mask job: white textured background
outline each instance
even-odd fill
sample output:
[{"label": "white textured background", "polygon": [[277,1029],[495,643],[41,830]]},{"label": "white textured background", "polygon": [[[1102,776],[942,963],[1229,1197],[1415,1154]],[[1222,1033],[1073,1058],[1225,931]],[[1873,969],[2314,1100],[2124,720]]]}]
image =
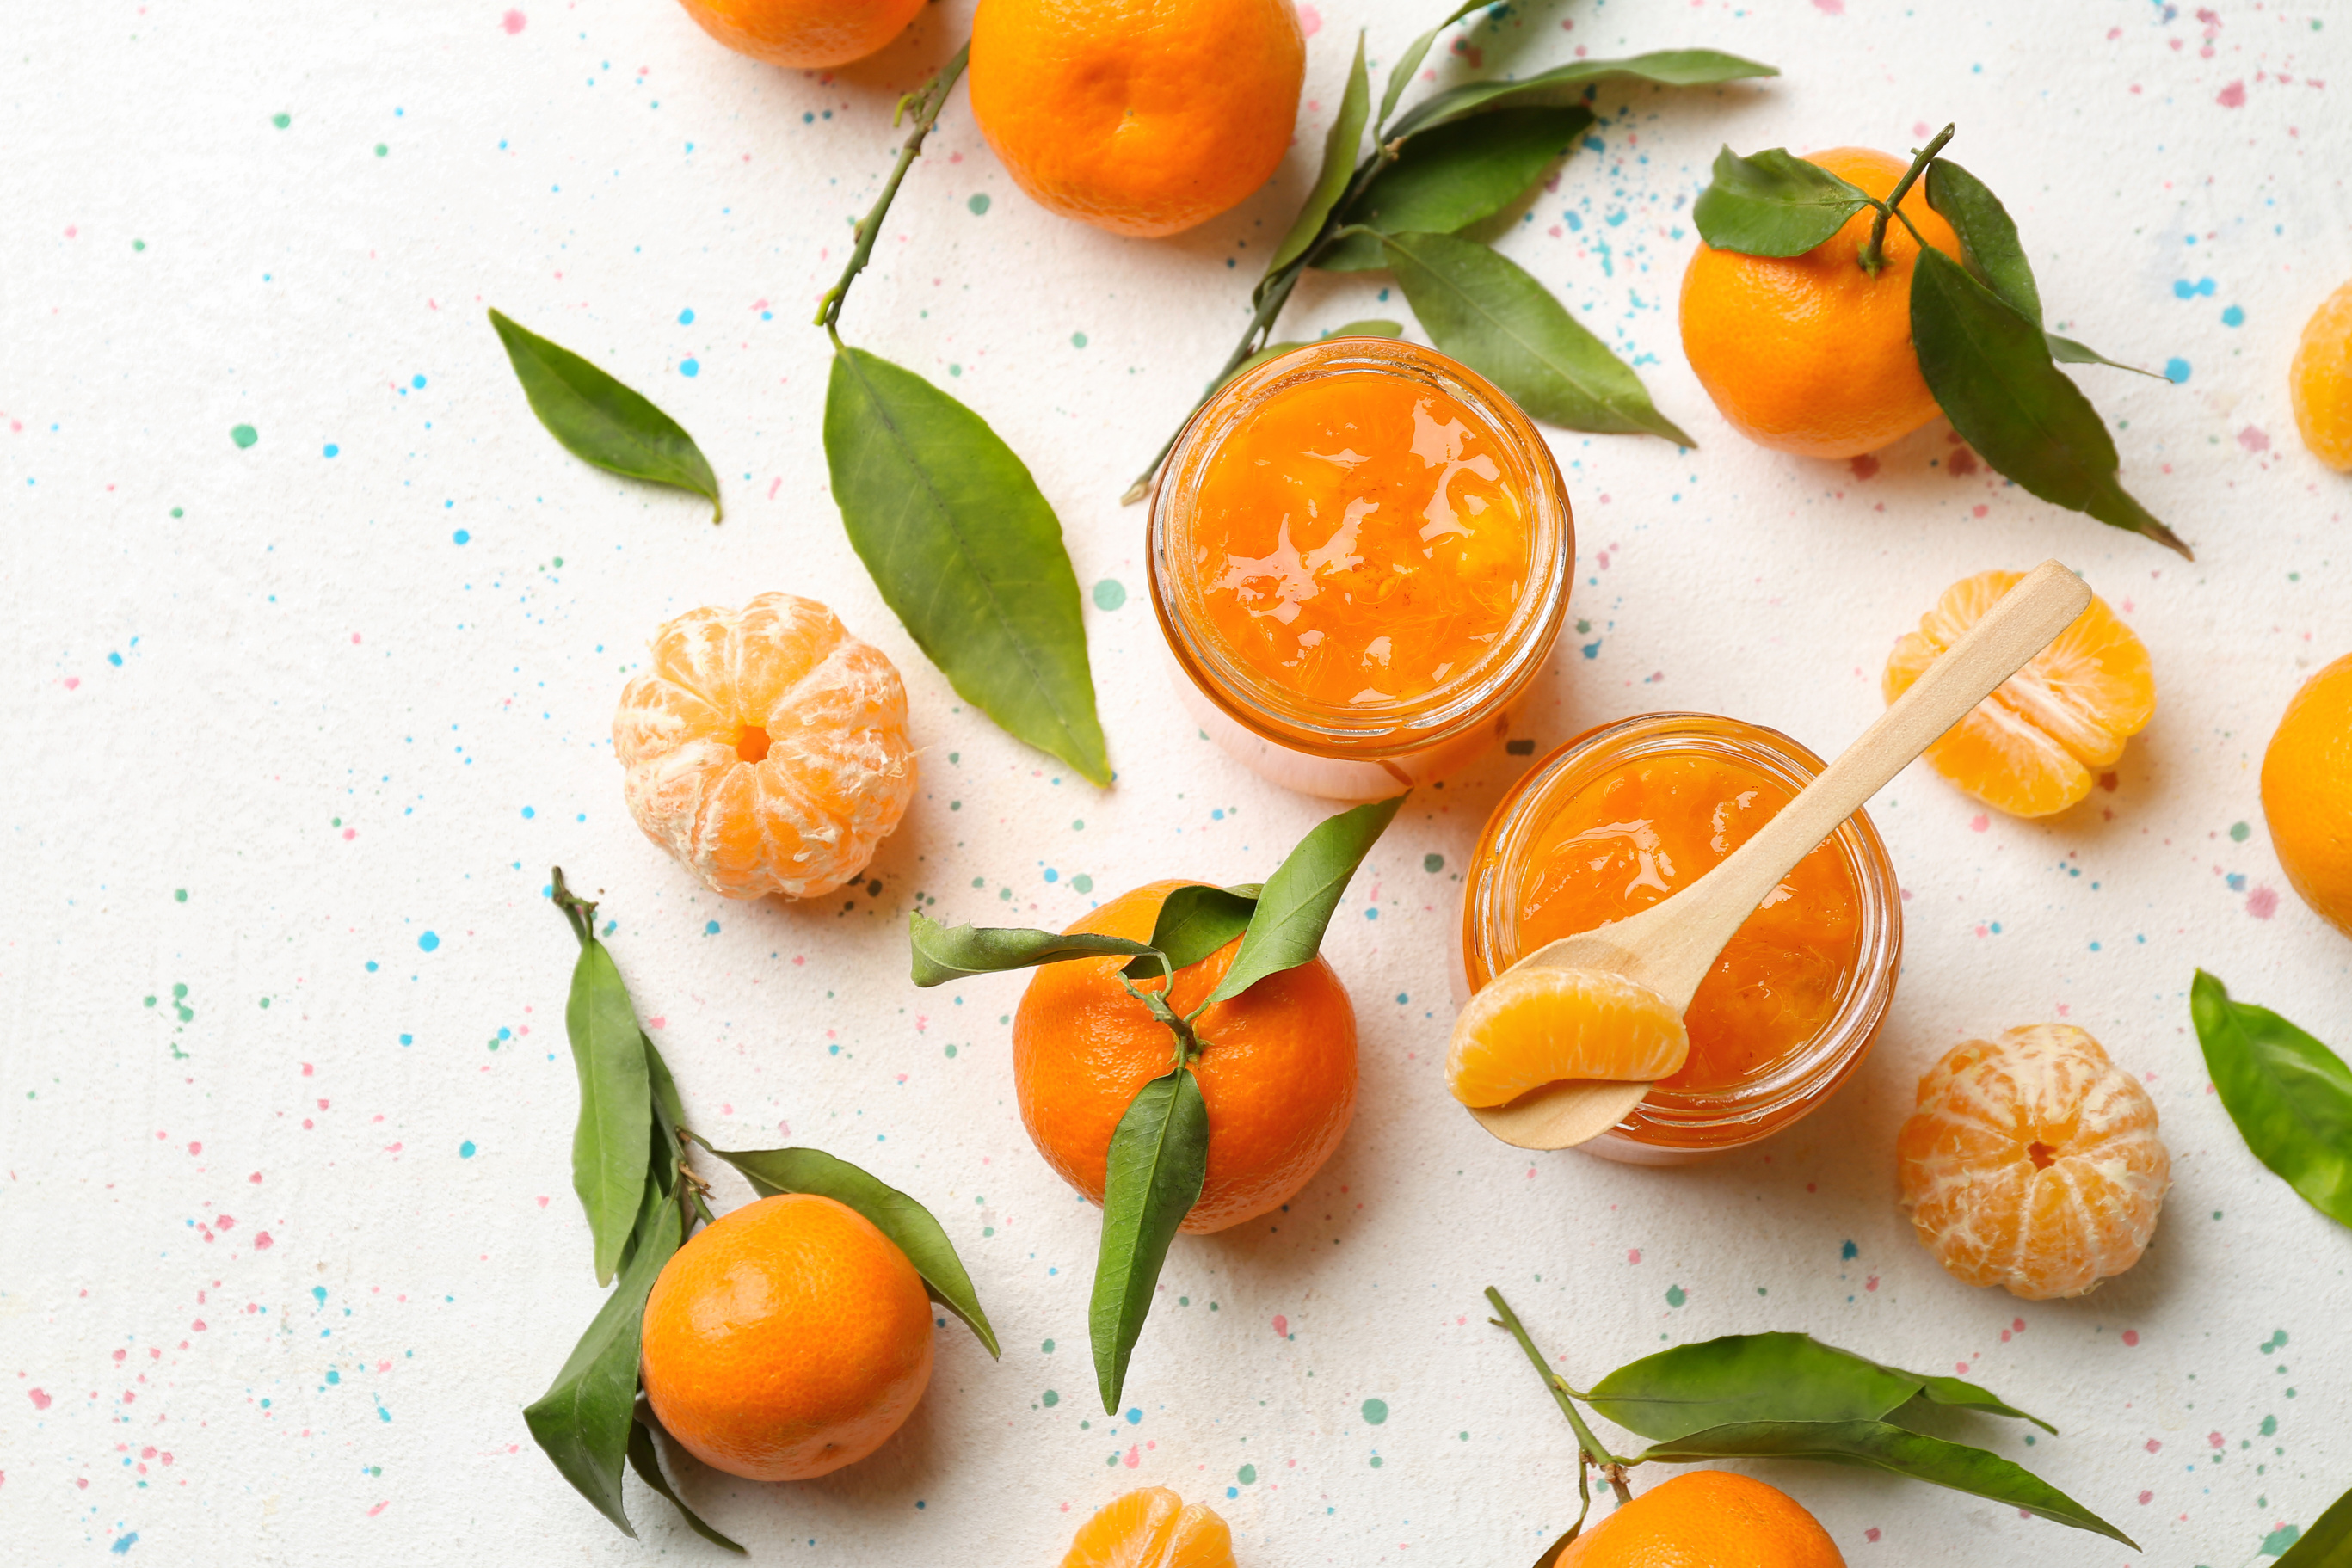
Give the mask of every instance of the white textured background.
[{"label": "white textured background", "polygon": [[[1843,1096],[1781,1140],[1709,1167],[1664,1173],[1506,1151],[1451,1106],[1436,1071],[1458,870],[1515,758],[1419,799],[1367,863],[1328,946],[1361,1013],[1364,1088],[1353,1134],[1286,1217],[1176,1248],[1118,1419],[1093,1411],[1084,1318],[1097,1221],[1031,1151],[1009,1092],[1010,977],[919,994],[904,981],[904,913],[1055,924],[1149,877],[1257,878],[1320,810],[1230,766],[1171,712],[1143,591],[1140,514],[1113,501],[1239,329],[1247,287],[1306,181],[1357,16],[1319,5],[1298,148],[1265,192],[1178,240],[1127,242],[1044,215],[1009,183],[955,98],[845,315],[845,335],[954,389],[1024,455],[1062,516],[1081,580],[1118,788],[1098,793],[961,711],[883,608],[839,531],[818,448],[825,344],[804,320],[889,162],[889,108],[962,34],[952,0],[877,59],[832,76],[785,74],[722,53],[666,0],[405,0],[394,5],[0,0],[0,1557],[28,1563],[717,1560],[632,1480],[643,1544],[614,1533],[531,1447],[520,1420],[596,1304],[566,1156],[575,1093],[560,1016],[573,942],[541,896],[551,862],[606,895],[616,952],[701,1129],[723,1144],[811,1142],[866,1163],[943,1216],[1007,1344],[1001,1365],[950,1327],[929,1398],[882,1455],[820,1483],[767,1488],[690,1469],[685,1490],[763,1560],[1045,1563],[1115,1490],[1163,1480],[1226,1511],[1248,1565],[1525,1563],[1573,1510],[1570,1437],[1478,1297],[1498,1282],[1575,1378],[1674,1341],[1790,1327],[1926,1371],[1958,1367],[2061,1426],[2059,1440],[1967,1423],[2140,1539],[2147,1555],[1951,1493],[1820,1467],[1762,1469],[1818,1512],[1854,1564],[2243,1563],[2352,1482],[2347,1236],[2254,1166],[2206,1087],[2184,1000],[2195,967],[2352,1047],[2352,948],[2284,890],[2257,808],[2260,748],[2296,683],[2352,643],[2352,491],[2295,440],[2284,376],[2303,319],[2352,268],[2352,8],[2319,4],[1568,4],[1472,30],[1490,68],[1704,43],[1780,63],[1781,79],[1718,92],[1605,89],[1601,124],[1506,244],[1631,359],[1702,447],[1556,433],[1582,532],[1575,615],[1537,716],[1544,747],[1601,719],[1667,706],[1738,714],[1834,751],[1870,718],[1885,647],[1956,577],[2063,555],[2150,643],[2161,711],[2091,803],[2047,824],[1992,819],[1920,769],[1874,808],[1908,892],[1908,961],[1891,1027]],[[1680,359],[1671,306],[1716,146],[1910,145],[1951,119],[1957,156],[2005,196],[2064,329],[2182,382],[2078,371],[2118,431],[2126,484],[2199,548],[2197,565],[2003,486],[1932,425],[1863,472],[1751,449],[1718,420]],[[912,689],[924,787],[865,894],[797,907],[718,902],[651,849],[625,816],[606,731],[617,691],[660,620],[774,588],[819,596],[896,659]],[[2147,1260],[2087,1301],[2034,1305],[1958,1286],[1917,1247],[1893,1202],[1890,1143],[1917,1071],[1957,1039],[2059,1016],[2090,1027],[2158,1100],[2177,1183]],[[587,469],[535,426],[482,315],[491,303],[614,370],[683,420],[724,476],[730,518]],[[1285,335],[1375,313],[1375,277],[1309,282]],[[1381,67],[1437,6],[1382,2],[1361,17]]]}]

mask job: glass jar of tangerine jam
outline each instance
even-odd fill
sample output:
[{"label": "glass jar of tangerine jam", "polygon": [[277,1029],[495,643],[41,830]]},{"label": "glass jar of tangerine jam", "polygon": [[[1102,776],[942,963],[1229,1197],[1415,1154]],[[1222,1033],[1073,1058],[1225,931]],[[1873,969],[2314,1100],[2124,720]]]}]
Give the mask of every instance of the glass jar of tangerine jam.
[{"label": "glass jar of tangerine jam", "polygon": [[[1546,757],[1499,802],[1484,831],[1467,874],[1462,936],[1465,976],[1472,991],[1542,944],[1627,917],[1688,886],[1744,843],[1822,768],[1822,759],[1782,734],[1736,720],[1696,713],[1642,715],[1585,733]],[[1659,1084],[1621,1124],[1582,1148],[1633,1163],[1677,1164],[1758,1141],[1794,1122],[1827,1098],[1861,1062],[1892,1005],[1901,951],[1901,894],[1884,845],[1865,812],[1857,812],[1790,874],[1734,936],[1685,1014],[1692,1047],[1684,1069]]]},{"label": "glass jar of tangerine jam", "polygon": [[1181,677],[1177,691],[1206,734],[1274,782],[1333,799],[1362,800],[1393,795],[1457,767],[1508,733],[1511,706],[1548,660],[1566,612],[1574,556],[1572,517],[1557,465],[1542,438],[1517,404],[1475,372],[1430,349],[1391,340],[1347,338],[1306,346],[1238,375],[1203,405],[1179,437],[1152,505],[1150,564],[1155,608]]}]

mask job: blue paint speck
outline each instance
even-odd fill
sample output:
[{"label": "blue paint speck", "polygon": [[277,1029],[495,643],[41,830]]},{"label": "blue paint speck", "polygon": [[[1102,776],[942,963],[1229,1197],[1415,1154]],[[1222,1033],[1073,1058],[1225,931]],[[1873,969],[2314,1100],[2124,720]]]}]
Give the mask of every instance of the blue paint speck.
[{"label": "blue paint speck", "polygon": [[310,1292],[319,1305],[323,1306],[327,1298],[328,1292],[324,1286],[314,1286]]},{"label": "blue paint speck", "polygon": [[690,325],[695,319],[695,313],[691,307],[681,310],[677,318],[678,323],[682,325]]},{"label": "blue paint speck", "polygon": [[111,1554],[125,1555],[140,1538],[138,1532],[132,1531],[116,1541],[110,1549]]},{"label": "blue paint speck", "polygon": [[461,547],[470,542],[470,531],[462,528],[455,531],[452,536],[453,542]]},{"label": "blue paint speck", "polygon": [[690,378],[698,376],[699,370],[698,359],[688,358],[681,362],[679,369],[682,375]]},{"label": "blue paint speck", "polygon": [[715,920],[708,920],[704,928],[704,935],[709,936],[719,934],[721,928],[720,924]]},{"label": "blue paint speck", "polygon": [[535,818],[535,808],[527,806],[521,809],[521,815],[526,821]]},{"label": "blue paint speck", "polygon": [[323,456],[330,459],[337,457],[340,451],[339,444],[332,443],[327,443],[323,448]]},{"label": "blue paint speck", "polygon": [[1057,869],[1049,867],[1043,872],[1043,880],[1048,883],[1058,883],[1059,875]]},{"label": "blue paint speck", "polygon": [[429,953],[436,950],[441,942],[436,932],[428,930],[421,935],[417,942],[421,950]]},{"label": "blue paint speck", "polygon": [[465,1140],[459,1145],[458,1153],[460,1157],[468,1159],[474,1156],[477,1151],[477,1145],[472,1140]]},{"label": "blue paint speck", "polygon": [[404,1033],[399,1036],[399,1043],[405,1048],[414,1044],[414,1036],[410,1033]]},{"label": "blue paint speck", "polygon": [[1847,1239],[1843,1244],[1840,1256],[1843,1260],[1852,1260],[1858,1258],[1858,1246],[1853,1239]]},{"label": "blue paint speck", "polygon": [[2242,326],[2246,319],[2242,307],[2233,305],[2225,308],[2221,319],[2225,326],[2234,328]]},{"label": "blue paint speck", "polygon": [[2189,377],[2191,369],[2189,361],[2179,357],[2171,357],[2166,363],[2164,372],[2167,378],[2175,384],[2184,384]]},{"label": "blue paint speck", "polygon": [[427,383],[426,377],[421,374],[416,374],[412,377],[411,386],[418,391],[424,389]]},{"label": "blue paint speck", "polygon": [[1143,1417],[1143,1414],[1139,1407],[1130,1407],[1126,1413],[1126,1418],[1129,1425],[1139,1425]]}]

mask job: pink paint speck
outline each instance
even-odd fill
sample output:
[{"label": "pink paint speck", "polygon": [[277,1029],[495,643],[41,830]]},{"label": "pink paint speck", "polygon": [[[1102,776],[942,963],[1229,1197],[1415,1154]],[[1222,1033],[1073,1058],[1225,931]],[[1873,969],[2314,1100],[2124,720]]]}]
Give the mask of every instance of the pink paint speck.
[{"label": "pink paint speck", "polygon": [[2268,920],[2275,914],[2279,902],[2279,896],[2275,890],[2266,887],[2257,887],[2249,894],[2246,905],[2248,914],[2256,919]]},{"label": "pink paint speck", "polygon": [[653,1030],[661,1030],[666,1028],[667,1019],[665,1016],[659,1016],[647,1020],[647,1027]]},{"label": "pink paint speck", "polygon": [[1853,458],[1849,465],[1850,472],[1857,481],[1866,481],[1875,476],[1881,470],[1880,461],[1874,455],[1866,454]]},{"label": "pink paint speck", "polygon": [[1970,831],[1982,833],[1989,830],[1990,822],[1988,814],[1979,813],[1970,819],[1969,825]]},{"label": "pink paint speck", "polygon": [[2158,1453],[2161,1448],[2162,1445],[2160,1440],[2150,1438],[2144,1445],[2145,1451],[2150,1454]]},{"label": "pink paint speck", "polygon": [[1319,12],[1312,5],[1298,6],[1298,18],[1303,37],[1311,37],[1321,28],[1322,21]]},{"label": "pink paint speck", "polygon": [[1132,1469],[1139,1468],[1140,1446],[1131,1446],[1122,1462],[1126,1468]]},{"label": "pink paint speck", "polygon": [[2142,1490],[2137,1497],[2137,1501],[2143,1506],[2148,1504],[2152,1500],[2154,1495],[2151,1490]]},{"label": "pink paint speck", "polygon": [[2122,1343],[2127,1347],[2137,1347],[2139,1343],[2139,1335],[2136,1330],[2126,1330],[2122,1335]]},{"label": "pink paint speck", "polygon": [[1272,1319],[1272,1326],[1277,1336],[1287,1337],[1288,1333],[1286,1316],[1282,1314],[1276,1314]]},{"label": "pink paint speck", "polygon": [[226,1215],[222,1215],[217,1217],[215,1222],[215,1228],[219,1231],[225,1232],[233,1228],[236,1222],[233,1217]]},{"label": "pink paint speck", "polygon": [[45,1411],[51,1407],[53,1402],[52,1397],[40,1388],[36,1387],[28,1390],[28,1396],[35,1408],[40,1411]]},{"label": "pink paint speck", "polygon": [[527,18],[524,13],[519,9],[510,9],[505,12],[501,19],[501,28],[509,36],[520,35],[527,25]]},{"label": "pink paint speck", "polygon": [[1629,1264],[1637,1265],[1642,1262],[1642,1255],[1639,1249],[1629,1249],[1627,1255],[1627,1260]]},{"label": "pink paint speck", "polygon": [[1874,1543],[1881,1539],[1881,1530],[1876,1527],[1868,1527],[1864,1533],[1866,1541]]},{"label": "pink paint speck", "polygon": [[2216,102],[2221,107],[2233,109],[2243,106],[2246,100],[2245,84],[2242,79],[2227,85],[2217,96]]},{"label": "pink paint speck", "polygon": [[1812,0],[1812,4],[1817,10],[1827,16],[1836,16],[1844,15],[1844,0]]},{"label": "pink paint speck", "polygon": [[266,1250],[275,1245],[271,1235],[265,1230],[256,1234],[253,1245],[256,1251]]},{"label": "pink paint speck", "polygon": [[[367,1517],[373,1518],[381,1514],[389,1505],[387,1500],[379,1502],[368,1510]],[[519,24],[520,19],[520,13],[509,13],[509,16]],[[520,30],[519,26],[510,27],[509,31]]]},{"label": "pink paint speck", "polygon": [[2224,1448],[2224,1439],[2222,1434],[2218,1431],[2209,1432],[2208,1437],[2209,1447],[2217,1449]]},{"label": "pink paint speck", "polygon": [[1879,1288],[1880,1281],[1879,1277],[1874,1275],[1867,1278],[1864,1288],[1866,1292],[1874,1292]]},{"label": "pink paint speck", "polygon": [[2250,453],[2260,453],[2269,451],[2272,443],[2266,432],[2254,425],[2250,424],[2240,431],[2236,439],[2241,447]]},{"label": "pink paint speck", "polygon": [[70,691],[78,688],[80,682],[79,677],[66,677],[63,683],[66,688]]},{"label": "pink paint speck", "polygon": [[191,1156],[201,1155],[203,1146],[200,1141],[191,1141],[187,1146],[187,1152]]}]

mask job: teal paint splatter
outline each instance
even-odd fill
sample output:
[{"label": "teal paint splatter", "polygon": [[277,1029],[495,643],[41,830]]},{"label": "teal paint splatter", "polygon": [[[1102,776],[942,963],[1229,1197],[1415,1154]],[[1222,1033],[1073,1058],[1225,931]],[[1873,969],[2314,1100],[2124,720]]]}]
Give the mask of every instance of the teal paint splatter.
[{"label": "teal paint splatter", "polygon": [[1060,1396],[1056,1391],[1049,1389],[1045,1391],[1041,1396],[1041,1404],[1047,1408],[1052,1408],[1057,1406],[1060,1401]]},{"label": "teal paint splatter", "polygon": [[1361,1415],[1367,1424],[1375,1426],[1383,1425],[1389,1416],[1390,1409],[1386,1402],[1378,1398],[1370,1398],[1364,1401],[1361,1406]]},{"label": "teal paint splatter", "polygon": [[1104,579],[1093,586],[1092,594],[1094,602],[1098,609],[1107,612],[1114,612],[1121,608],[1127,601],[1128,595],[1123,584],[1113,579]]},{"label": "teal paint splatter", "polygon": [[252,424],[241,423],[234,426],[230,434],[232,441],[240,450],[251,448],[257,441],[257,432]]},{"label": "teal paint splatter", "polygon": [[1440,853],[1431,852],[1424,855],[1423,862],[1424,873],[1436,873],[1443,870],[1444,863],[1444,857]]},{"label": "teal paint splatter", "polygon": [[1687,1294],[1679,1284],[1670,1286],[1665,1294],[1665,1300],[1671,1307],[1679,1308],[1685,1305],[1688,1299]]},{"label": "teal paint splatter", "polygon": [[967,204],[968,210],[975,215],[983,215],[990,210],[992,199],[985,193],[976,193],[969,197]]}]

